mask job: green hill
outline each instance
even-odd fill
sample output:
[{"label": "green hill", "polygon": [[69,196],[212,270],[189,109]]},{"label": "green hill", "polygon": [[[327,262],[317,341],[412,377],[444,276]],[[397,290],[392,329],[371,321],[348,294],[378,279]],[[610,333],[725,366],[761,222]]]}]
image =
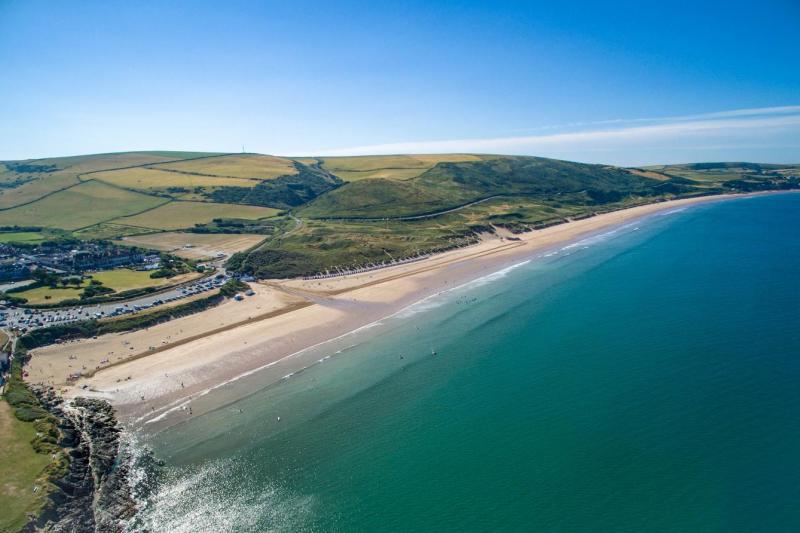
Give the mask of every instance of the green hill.
[{"label": "green hill", "polygon": [[7,228],[0,241],[11,241],[28,235],[13,226],[42,228],[41,239],[64,237],[118,239],[128,236],[148,234],[147,240],[157,247],[160,232],[172,243],[182,233],[201,233],[231,235],[231,242],[253,242],[237,234],[263,235],[261,247],[232,257],[231,268],[261,276],[278,277],[295,276],[446,249],[476,241],[476,233],[499,227],[520,231],[598,212],[677,197],[798,187],[800,166],[745,163],[702,163],[629,168],[585,164],[537,157],[472,154],[397,155],[352,157],[294,158],[245,153],[153,152],[119,153],[0,162],[0,226]]},{"label": "green hill", "polygon": [[670,179],[665,182],[644,177],[620,168],[598,165],[591,165],[534,157],[497,156],[476,161],[440,163],[412,179],[401,181],[382,178],[362,180],[349,183],[319,198],[300,211],[304,215],[315,218],[336,217],[359,218],[379,218],[403,216],[424,215],[450,209],[491,197],[503,195],[543,198],[568,197],[572,203],[602,203],[619,200],[626,196],[654,196],[666,191],[677,192],[688,192],[692,189],[684,184],[684,180]]}]

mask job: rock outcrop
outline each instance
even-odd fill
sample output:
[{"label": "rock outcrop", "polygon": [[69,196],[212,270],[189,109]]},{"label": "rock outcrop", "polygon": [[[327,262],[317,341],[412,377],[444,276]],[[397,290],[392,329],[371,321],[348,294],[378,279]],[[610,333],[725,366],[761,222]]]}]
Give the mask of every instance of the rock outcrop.
[{"label": "rock outcrop", "polygon": [[70,463],[67,475],[52,482],[56,488],[50,493],[50,501],[38,518],[27,526],[24,531],[70,532],[121,532],[125,521],[134,515],[135,507],[128,482],[129,464],[121,450],[120,435],[121,429],[115,417],[113,409],[109,403],[98,399],[78,398],[65,402],[49,389],[36,391],[42,405],[58,420],[61,437],[59,445],[69,453]]}]

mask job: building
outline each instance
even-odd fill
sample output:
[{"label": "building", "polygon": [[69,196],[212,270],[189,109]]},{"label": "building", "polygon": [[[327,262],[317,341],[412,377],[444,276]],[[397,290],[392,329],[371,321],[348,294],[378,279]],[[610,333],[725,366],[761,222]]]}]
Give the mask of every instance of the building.
[{"label": "building", "polygon": [[27,261],[16,258],[10,258],[6,259],[0,260],[0,281],[6,282],[9,281],[18,281],[30,277],[30,268]]}]

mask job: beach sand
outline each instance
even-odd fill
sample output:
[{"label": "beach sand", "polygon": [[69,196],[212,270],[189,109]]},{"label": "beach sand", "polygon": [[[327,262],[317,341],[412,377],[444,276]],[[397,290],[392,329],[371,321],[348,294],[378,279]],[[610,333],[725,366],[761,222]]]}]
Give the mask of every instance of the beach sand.
[{"label": "beach sand", "polygon": [[[123,421],[158,419],[157,427],[178,422],[186,414],[176,411],[175,407],[211,388],[255,369],[286,358],[304,349],[337,337],[386,317],[424,298],[491,273],[548,249],[644,216],[700,203],[723,200],[732,196],[713,196],[650,204],[604,214],[518,235],[519,241],[497,236],[483,239],[479,244],[437,255],[422,261],[361,274],[323,280],[272,280],[252,284],[256,294],[239,303],[232,300],[212,309],[143,330],[50,346],[34,350],[28,369],[30,381],[52,384],[66,395],[94,395],[109,399],[116,407]],[[95,373],[68,385],[66,377],[77,370]]]}]

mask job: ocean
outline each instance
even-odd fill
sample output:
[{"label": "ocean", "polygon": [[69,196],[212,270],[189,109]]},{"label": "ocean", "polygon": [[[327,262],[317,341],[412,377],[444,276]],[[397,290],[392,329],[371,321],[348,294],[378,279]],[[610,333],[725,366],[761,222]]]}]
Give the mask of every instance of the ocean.
[{"label": "ocean", "polygon": [[291,531],[344,532],[403,531],[688,532],[800,532],[800,194],[780,194],[704,204],[663,213],[594,235],[426,300],[376,324],[304,353],[307,368],[283,374],[275,367],[231,385],[235,392],[221,408],[140,440],[164,464],[140,468],[136,491],[143,507],[130,529],[173,533],[194,531]]}]

